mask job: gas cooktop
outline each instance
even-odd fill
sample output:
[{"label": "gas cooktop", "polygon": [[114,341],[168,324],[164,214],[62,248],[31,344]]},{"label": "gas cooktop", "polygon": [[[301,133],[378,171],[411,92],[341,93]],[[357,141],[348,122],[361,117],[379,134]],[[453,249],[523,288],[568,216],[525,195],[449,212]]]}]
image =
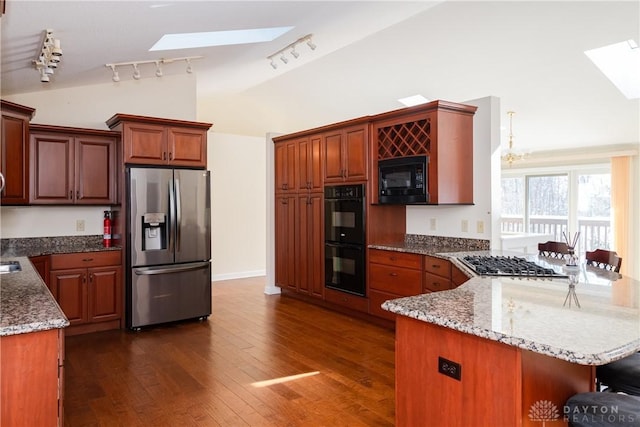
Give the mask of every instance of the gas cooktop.
[{"label": "gas cooktop", "polygon": [[531,261],[521,258],[513,256],[466,256],[460,260],[478,275],[493,276],[497,276],[537,278],[566,278],[568,276],[558,272],[552,268],[541,266]]}]

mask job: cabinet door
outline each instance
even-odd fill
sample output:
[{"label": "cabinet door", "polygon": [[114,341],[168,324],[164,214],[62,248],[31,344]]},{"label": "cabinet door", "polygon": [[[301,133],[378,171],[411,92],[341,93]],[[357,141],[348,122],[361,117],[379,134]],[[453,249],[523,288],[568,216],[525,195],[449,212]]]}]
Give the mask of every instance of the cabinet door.
[{"label": "cabinet door", "polygon": [[169,164],[177,166],[206,167],[207,161],[207,131],[175,127],[169,127],[167,133],[167,139],[168,158]]},{"label": "cabinet door", "polygon": [[342,182],[344,179],[344,174],[342,142],[343,135],[341,131],[332,132],[323,136],[324,142],[324,182]]},{"label": "cabinet door", "polygon": [[344,139],[344,159],[345,179],[357,181],[366,180],[367,176],[367,152],[368,148],[367,139],[367,132],[366,127],[361,126],[345,130]]},{"label": "cabinet door", "polygon": [[122,137],[125,163],[147,164],[166,164],[168,160],[166,127],[159,125],[131,123],[124,123]]},{"label": "cabinet door", "polygon": [[292,197],[282,196],[276,198],[275,227],[276,266],[275,277],[276,286],[297,290],[295,281],[296,263],[295,255],[296,247],[296,222],[297,200],[295,196]]},{"label": "cabinet door", "polygon": [[4,205],[13,204],[28,204],[29,200],[28,192],[29,186],[29,153],[28,122],[25,118],[8,113],[3,111],[0,126],[1,133],[0,166],[0,171],[4,175],[5,181],[5,186],[0,195],[2,204]]},{"label": "cabinet door", "polygon": [[318,192],[298,197],[298,235],[296,239],[297,246],[296,250],[297,282],[297,291],[321,298],[324,296],[323,269],[324,255],[323,224],[322,220],[323,206],[323,197]]},{"label": "cabinet door", "polygon": [[283,141],[275,144],[275,189],[276,193],[283,193],[296,191],[298,185],[297,183],[298,163],[298,145],[296,141]]},{"label": "cabinet door", "polygon": [[322,154],[322,137],[319,135],[309,137],[308,152],[308,156],[309,162],[307,175],[310,181],[309,190],[316,192],[322,192],[323,190]]},{"label": "cabinet door", "polygon": [[121,279],[121,267],[102,267],[88,269],[88,321],[93,322],[120,319],[122,311],[121,304],[121,290],[122,286]]},{"label": "cabinet door", "polygon": [[77,204],[112,204],[117,203],[116,188],[116,140],[112,138],[88,137],[77,137],[75,141],[75,200]]},{"label": "cabinet door", "polygon": [[74,138],[69,135],[52,135],[32,133],[30,137],[30,149],[31,153],[30,170],[31,175],[30,180],[30,202],[34,204],[72,204],[74,200],[73,188],[74,184],[73,176],[74,172],[73,164],[74,154]]},{"label": "cabinet door", "polygon": [[68,319],[71,325],[77,324],[86,323],[88,318],[87,301],[87,269],[70,269],[68,270],[59,270],[50,272],[50,279],[51,287],[55,290],[54,295],[62,310]]}]

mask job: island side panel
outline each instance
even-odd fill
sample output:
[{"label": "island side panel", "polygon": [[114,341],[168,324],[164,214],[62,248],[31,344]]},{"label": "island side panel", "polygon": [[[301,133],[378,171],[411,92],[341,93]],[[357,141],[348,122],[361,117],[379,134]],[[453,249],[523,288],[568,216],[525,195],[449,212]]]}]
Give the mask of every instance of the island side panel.
[{"label": "island side panel", "polygon": [[563,408],[568,398],[580,392],[595,391],[595,367],[577,364],[529,351],[521,350],[523,370],[523,401],[522,410],[523,426],[540,426],[543,419],[546,426],[566,426],[567,424],[564,419]]},{"label": "island side panel", "polygon": [[[520,351],[516,348],[403,316],[396,317],[396,423],[397,427],[410,426],[439,426],[446,425],[451,427],[475,425],[516,426],[522,424],[522,383]],[[438,357],[460,364],[460,381],[438,372]]]}]

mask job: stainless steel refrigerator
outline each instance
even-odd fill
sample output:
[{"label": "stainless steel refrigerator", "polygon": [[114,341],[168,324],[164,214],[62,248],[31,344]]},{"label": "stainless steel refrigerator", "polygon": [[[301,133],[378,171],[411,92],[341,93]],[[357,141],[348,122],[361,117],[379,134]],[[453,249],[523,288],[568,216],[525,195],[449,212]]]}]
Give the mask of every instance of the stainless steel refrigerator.
[{"label": "stainless steel refrigerator", "polygon": [[130,167],[126,169],[127,193],[127,253],[126,320],[128,328],[137,329],[143,326],[195,318],[206,319],[211,313],[211,240],[210,173],[205,170]]}]

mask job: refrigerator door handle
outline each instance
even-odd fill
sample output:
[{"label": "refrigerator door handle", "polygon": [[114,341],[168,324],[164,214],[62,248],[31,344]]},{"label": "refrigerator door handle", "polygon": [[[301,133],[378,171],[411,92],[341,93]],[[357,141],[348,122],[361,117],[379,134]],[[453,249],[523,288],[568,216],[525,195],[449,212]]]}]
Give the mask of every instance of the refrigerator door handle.
[{"label": "refrigerator door handle", "polygon": [[182,214],[181,203],[180,183],[179,179],[175,179],[175,200],[176,222],[176,252],[180,252],[181,234],[181,212]]},{"label": "refrigerator door handle", "polygon": [[174,232],[176,225],[175,199],[175,193],[174,180],[168,180],[169,192],[169,205],[168,209],[169,213],[169,251],[174,252],[175,238]]},{"label": "refrigerator door handle", "polygon": [[199,263],[186,265],[182,266],[162,267],[158,267],[136,268],[133,269],[134,274],[139,275],[154,275],[176,273],[188,271],[192,271],[197,270],[208,267],[208,261],[203,263]]}]

